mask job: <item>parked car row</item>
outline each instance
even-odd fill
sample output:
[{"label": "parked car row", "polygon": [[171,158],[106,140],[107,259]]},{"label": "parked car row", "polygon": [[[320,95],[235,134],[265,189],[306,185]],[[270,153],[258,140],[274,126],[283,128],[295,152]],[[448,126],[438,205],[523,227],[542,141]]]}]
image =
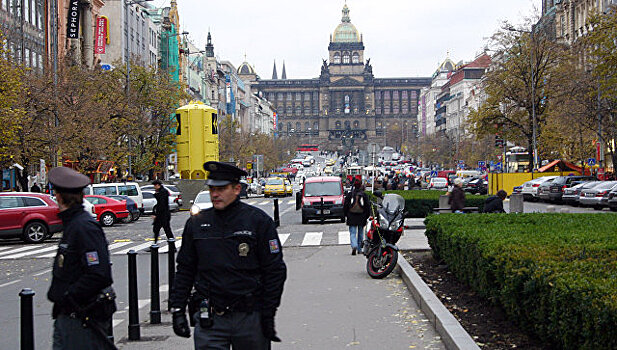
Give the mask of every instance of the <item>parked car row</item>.
[{"label": "parked car row", "polygon": [[520,188],[525,200],[537,201],[539,200],[547,202],[562,203],[575,206],[593,207],[596,211],[608,207],[613,211],[617,211],[617,181],[599,181],[593,177],[589,176],[546,176],[526,182]]}]

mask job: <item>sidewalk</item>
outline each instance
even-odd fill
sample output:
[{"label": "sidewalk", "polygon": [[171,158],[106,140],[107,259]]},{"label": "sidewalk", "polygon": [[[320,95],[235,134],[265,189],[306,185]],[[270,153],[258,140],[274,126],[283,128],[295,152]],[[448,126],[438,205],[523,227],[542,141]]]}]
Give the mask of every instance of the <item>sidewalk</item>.
[{"label": "sidewalk", "polygon": [[427,238],[424,233],[425,232],[424,225],[424,218],[409,218],[404,220],[405,228],[404,233],[401,237],[397,243],[397,245],[401,251],[405,251],[409,250],[416,251],[426,251],[430,250]]},{"label": "sidewalk", "polygon": [[[124,337],[116,342],[117,349],[141,349],[156,350],[173,349],[177,350],[184,349],[193,349],[193,339],[192,337],[188,339],[176,336],[173,332],[172,325],[171,314],[164,310],[161,315],[161,324],[153,325],[149,324],[149,316],[143,322],[142,320],[140,330],[141,340],[137,341],[129,341],[127,336]],[[192,327],[190,331],[194,331]]]}]

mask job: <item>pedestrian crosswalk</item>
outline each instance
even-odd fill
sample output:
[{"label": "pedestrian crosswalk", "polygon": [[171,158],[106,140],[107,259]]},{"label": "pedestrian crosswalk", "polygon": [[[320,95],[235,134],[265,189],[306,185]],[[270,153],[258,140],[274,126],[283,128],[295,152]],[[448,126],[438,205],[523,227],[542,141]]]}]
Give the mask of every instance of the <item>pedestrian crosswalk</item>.
[{"label": "pedestrian crosswalk", "polygon": [[[279,233],[279,238],[283,247],[308,247],[338,245],[346,245],[350,244],[350,236],[348,231],[328,232],[318,231],[320,232],[285,232]],[[44,244],[42,245],[12,246],[6,246],[0,247],[0,260],[9,260],[25,258],[52,258],[56,256],[57,244]],[[154,243],[151,241],[139,241],[121,240],[123,241],[112,242],[109,246],[110,255],[125,255],[132,250],[143,253]],[[159,253],[166,253],[170,250],[166,240],[162,239],[159,243]],[[182,238],[177,238],[175,245],[177,250],[182,246]]]},{"label": "pedestrian crosswalk", "polygon": [[[274,203],[273,199],[252,199],[250,200],[245,200],[244,202],[250,205],[261,207],[264,207],[269,205],[273,207]],[[291,205],[295,205],[295,199],[287,200],[289,199],[280,198],[279,201],[279,205],[284,205],[282,204]]]}]

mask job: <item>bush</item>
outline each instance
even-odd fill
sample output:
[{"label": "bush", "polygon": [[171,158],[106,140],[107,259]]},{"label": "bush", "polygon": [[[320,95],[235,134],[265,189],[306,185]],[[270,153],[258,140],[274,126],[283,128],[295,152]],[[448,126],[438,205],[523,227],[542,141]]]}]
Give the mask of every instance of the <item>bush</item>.
[{"label": "bush", "polygon": [[465,215],[431,215],[426,220],[426,235],[436,257],[444,260],[455,275],[483,296],[502,306],[512,320],[558,348],[571,349],[617,349],[617,339],[613,332],[617,327],[617,221],[613,214],[469,214]]},{"label": "bush", "polygon": [[[402,190],[397,190],[393,191],[387,191],[382,193],[395,193],[401,195],[405,200],[408,213],[407,218],[423,218],[432,213],[433,213],[434,209],[439,207],[439,197],[446,194],[446,191],[432,190],[410,190],[406,191]],[[481,212],[487,196],[479,196],[466,193],[465,206],[470,207],[478,207]],[[375,197],[370,197],[373,202]],[[371,196],[373,195],[367,192]]]}]

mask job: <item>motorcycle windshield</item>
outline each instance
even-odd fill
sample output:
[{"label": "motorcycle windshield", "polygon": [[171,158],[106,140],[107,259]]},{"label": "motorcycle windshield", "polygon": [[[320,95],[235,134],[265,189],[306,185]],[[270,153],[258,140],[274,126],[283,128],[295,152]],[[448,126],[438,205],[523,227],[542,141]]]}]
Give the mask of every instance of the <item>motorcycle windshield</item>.
[{"label": "motorcycle windshield", "polygon": [[382,204],[383,207],[386,212],[391,215],[396,213],[401,210],[405,207],[405,201],[403,197],[397,194],[393,194],[389,193],[384,196]]}]

